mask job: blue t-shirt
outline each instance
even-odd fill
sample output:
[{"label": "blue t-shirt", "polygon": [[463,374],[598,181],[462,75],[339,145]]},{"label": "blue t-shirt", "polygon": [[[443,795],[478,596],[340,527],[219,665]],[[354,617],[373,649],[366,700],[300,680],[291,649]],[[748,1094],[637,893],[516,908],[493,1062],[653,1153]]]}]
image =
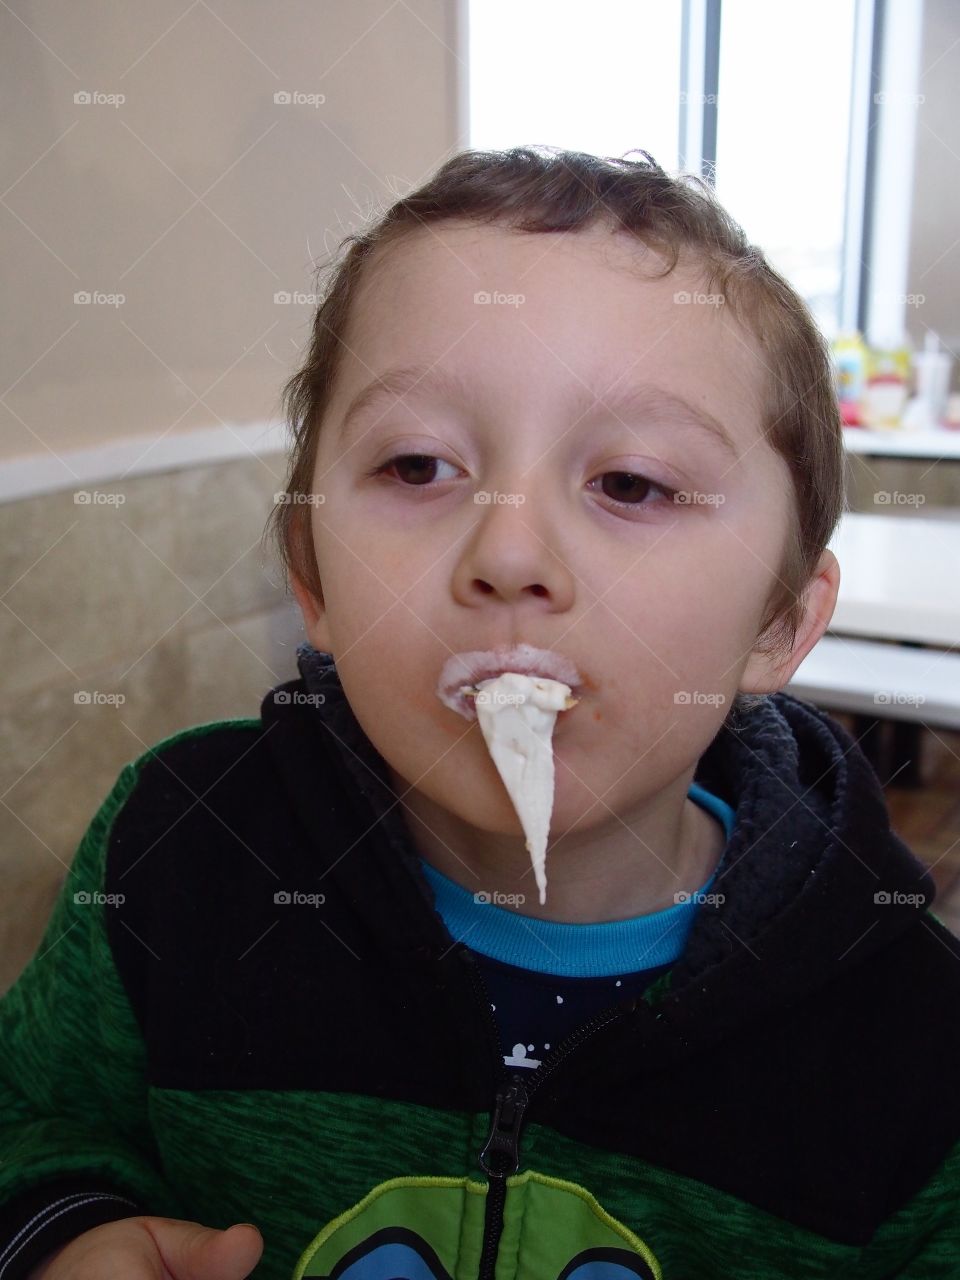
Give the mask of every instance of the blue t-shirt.
[{"label": "blue t-shirt", "polygon": [[[698,896],[708,893],[717,872],[687,901],[654,913],[598,924],[559,923],[531,918],[489,902],[478,902],[473,894],[422,859],[423,869],[435,893],[435,905],[452,936],[468,945],[475,954],[499,1029],[506,1067],[535,1069],[553,1046],[603,1008],[642,991],[675,963],[682,954],[699,905]],[[736,818],[733,808],[697,783],[690,783],[687,796],[721,822],[728,840]]]}]

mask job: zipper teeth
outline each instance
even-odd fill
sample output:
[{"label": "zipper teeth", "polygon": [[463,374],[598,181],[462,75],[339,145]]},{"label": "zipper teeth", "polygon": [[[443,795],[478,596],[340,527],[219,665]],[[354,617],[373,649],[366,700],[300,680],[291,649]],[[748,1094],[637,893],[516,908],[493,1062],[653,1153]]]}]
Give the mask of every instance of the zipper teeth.
[{"label": "zipper teeth", "polygon": [[497,1232],[488,1234],[486,1224],[488,1219],[485,1214],[484,1241],[477,1277],[483,1278],[495,1275],[495,1266],[502,1230],[502,1218],[506,1195],[505,1179],[498,1177],[491,1184],[489,1193],[491,1198],[486,1210],[490,1217],[501,1224]]},{"label": "zipper teeth", "polygon": [[614,1021],[627,1015],[633,1009],[606,1010],[571,1033],[557,1047],[532,1074],[527,1085],[528,1098],[542,1084],[567,1057],[585,1041]]},{"label": "zipper teeth", "polygon": [[[467,964],[469,973],[475,989],[482,996],[482,1002],[487,1023],[492,1033],[492,1040],[496,1046],[498,1071],[502,1074],[503,1070],[503,1045],[500,1035],[499,1028],[490,1005],[489,993],[478,969],[473,955],[465,944],[461,943],[459,953],[463,961]],[[495,1082],[499,1083],[500,1075]]]},{"label": "zipper teeth", "polygon": [[[510,1076],[525,1092],[525,1098],[518,1118],[515,1122],[514,1149],[518,1156],[521,1132],[533,1093],[562,1061],[589,1037],[613,1021],[629,1012],[629,1008],[615,1011],[608,1010],[591,1020],[562,1041],[552,1053],[529,1078],[529,1085],[518,1072]],[[489,1184],[488,1199],[484,1221],[482,1250],[478,1271],[478,1280],[493,1280],[502,1235],[507,1173],[494,1173],[485,1168]],[[497,1047],[498,1071],[494,1086],[501,1086],[504,1076],[503,1047],[498,1025],[492,1011],[488,992],[474,956],[462,942],[458,948],[458,954],[467,966],[475,990],[481,996],[486,1018],[492,1031],[492,1039]],[[500,1105],[500,1091],[498,1087],[497,1109]]]}]

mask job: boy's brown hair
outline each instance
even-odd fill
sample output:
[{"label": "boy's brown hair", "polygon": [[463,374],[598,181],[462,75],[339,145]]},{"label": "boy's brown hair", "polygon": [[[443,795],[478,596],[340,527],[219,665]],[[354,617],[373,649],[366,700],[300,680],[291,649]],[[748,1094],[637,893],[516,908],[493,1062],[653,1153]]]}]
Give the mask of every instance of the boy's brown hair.
[{"label": "boy's brown hair", "polygon": [[[276,504],[266,524],[275,537],[287,582],[291,568],[318,599],[322,594],[310,528],[309,506],[295,496],[311,494],[319,430],[337,375],[347,322],[367,259],[377,251],[433,223],[470,221],[500,225],[514,232],[574,232],[600,223],[631,234],[668,261],[661,277],[674,269],[683,249],[702,267],[708,292],[721,294],[758,342],[767,372],[763,435],[790,468],[795,496],[787,548],[756,640],[764,653],[785,657],[793,646],[803,615],[803,593],[845,507],[842,432],[830,350],[806,304],[717,200],[712,188],[695,174],[665,172],[646,151],[641,161],[550,148],[517,147],[503,152],[467,150],[453,156],[422,186],[393,204],[363,232],[343,238],[340,249],[351,246],[334,269],[316,312],[307,359],[282,388],[284,413],[293,436],[286,488],[293,501]],[[747,710],[765,698],[738,694],[735,709]]]}]

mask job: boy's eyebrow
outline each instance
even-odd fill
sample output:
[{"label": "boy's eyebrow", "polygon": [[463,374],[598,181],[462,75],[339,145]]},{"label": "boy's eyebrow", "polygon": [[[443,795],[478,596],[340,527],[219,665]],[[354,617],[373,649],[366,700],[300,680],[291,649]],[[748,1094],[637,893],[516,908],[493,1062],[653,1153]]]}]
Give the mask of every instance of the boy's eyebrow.
[{"label": "boy's eyebrow", "polygon": [[[625,419],[638,413],[651,414],[663,424],[691,427],[705,433],[736,461],[741,456],[727,428],[710,413],[679,395],[655,384],[643,382],[601,395],[582,387],[572,399],[571,408],[578,418],[595,406]],[[475,392],[458,374],[421,364],[390,368],[364,386],[352,399],[342,419],[339,436],[339,446],[344,449],[361,420],[380,403],[407,394],[412,398],[437,393],[469,402],[475,399]]]}]

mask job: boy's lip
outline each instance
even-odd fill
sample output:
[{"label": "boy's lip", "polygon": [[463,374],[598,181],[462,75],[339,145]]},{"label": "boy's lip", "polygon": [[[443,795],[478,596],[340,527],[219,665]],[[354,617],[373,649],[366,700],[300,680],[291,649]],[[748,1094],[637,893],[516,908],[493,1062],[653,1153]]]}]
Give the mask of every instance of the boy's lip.
[{"label": "boy's lip", "polygon": [[455,654],[444,663],[437,686],[437,696],[449,707],[468,720],[477,719],[473,700],[462,692],[463,688],[508,671],[556,680],[568,685],[573,695],[578,697],[583,685],[583,679],[575,664],[568,658],[553,651],[523,643],[515,645],[503,645],[487,650],[475,650]]}]

